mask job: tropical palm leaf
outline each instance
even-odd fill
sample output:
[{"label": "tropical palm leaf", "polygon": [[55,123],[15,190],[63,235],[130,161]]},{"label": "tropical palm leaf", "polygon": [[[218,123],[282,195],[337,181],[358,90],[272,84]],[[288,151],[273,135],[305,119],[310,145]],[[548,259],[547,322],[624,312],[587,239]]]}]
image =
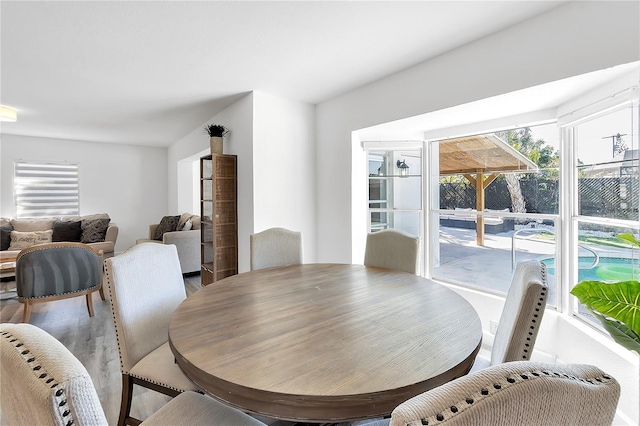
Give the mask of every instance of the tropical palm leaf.
[{"label": "tropical palm leaf", "polygon": [[571,294],[577,297],[579,301],[591,309],[608,317],[613,318],[627,325],[636,335],[640,335],[640,282],[632,280],[615,283],[605,283],[597,281],[582,281],[571,290]]},{"label": "tropical palm leaf", "polygon": [[639,247],[640,247],[640,241],[636,240],[633,234],[631,233],[626,233],[622,234],[619,234],[615,236],[618,238],[624,240],[633,244]]},{"label": "tropical palm leaf", "polygon": [[640,336],[632,331],[627,325],[616,320],[607,318],[603,315],[591,310],[592,314],[599,320],[605,329],[617,343],[629,350],[635,351],[640,355]]}]

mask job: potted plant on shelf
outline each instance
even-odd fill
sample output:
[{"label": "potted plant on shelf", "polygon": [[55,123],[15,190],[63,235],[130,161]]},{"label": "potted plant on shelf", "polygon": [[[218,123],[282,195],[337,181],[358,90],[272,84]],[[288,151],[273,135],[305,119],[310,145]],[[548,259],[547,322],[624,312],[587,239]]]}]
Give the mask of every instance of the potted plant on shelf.
[{"label": "potted plant on shelf", "polygon": [[[605,329],[617,343],[630,350],[635,351],[640,355],[640,282],[636,279],[605,283],[605,282],[586,280],[579,283],[571,291],[602,324]],[[640,243],[631,233],[617,234],[617,238],[624,240],[640,248]],[[633,276],[637,277],[638,270]]]},{"label": "potted plant on shelf", "polygon": [[228,129],[222,125],[212,124],[206,124],[203,128],[206,133],[210,135],[210,145],[212,154],[223,154],[223,137],[230,132]]}]

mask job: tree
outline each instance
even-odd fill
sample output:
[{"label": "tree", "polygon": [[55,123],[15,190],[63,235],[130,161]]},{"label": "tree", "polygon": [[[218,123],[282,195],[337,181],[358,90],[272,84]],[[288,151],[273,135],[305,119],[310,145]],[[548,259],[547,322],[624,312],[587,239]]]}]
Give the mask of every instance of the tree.
[{"label": "tree", "polygon": [[[497,132],[496,135],[529,159],[537,165],[540,171],[538,175],[553,179],[558,179],[559,152],[542,139],[534,139],[530,128],[527,127],[503,132]],[[526,203],[519,184],[520,175],[513,173],[508,173],[505,176],[512,203],[512,208],[513,212],[522,213],[526,213]]]}]

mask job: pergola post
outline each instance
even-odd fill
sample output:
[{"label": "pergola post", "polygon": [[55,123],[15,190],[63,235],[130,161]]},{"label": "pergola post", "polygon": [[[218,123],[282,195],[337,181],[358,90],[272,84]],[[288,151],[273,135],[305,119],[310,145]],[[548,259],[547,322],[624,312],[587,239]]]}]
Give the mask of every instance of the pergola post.
[{"label": "pergola post", "polygon": [[[485,188],[496,179],[499,174],[495,173],[485,178],[483,171],[477,171],[475,178],[470,174],[464,174],[465,177],[476,190],[476,212],[483,212],[485,208]],[[484,245],[484,236],[485,232],[484,223],[484,217],[479,215],[478,214],[476,221],[476,237],[477,245],[482,246]]]},{"label": "pergola post", "polygon": [[[485,207],[485,195],[484,174],[480,172],[476,174],[476,183],[475,187],[476,191],[476,208],[477,212],[483,212]],[[476,240],[478,246],[483,246],[484,242],[484,217],[479,215],[476,219]]]}]

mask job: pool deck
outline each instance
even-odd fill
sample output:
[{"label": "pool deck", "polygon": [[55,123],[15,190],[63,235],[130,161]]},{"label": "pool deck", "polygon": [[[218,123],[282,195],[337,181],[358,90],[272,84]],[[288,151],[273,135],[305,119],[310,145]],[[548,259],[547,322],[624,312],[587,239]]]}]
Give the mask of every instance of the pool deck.
[{"label": "pool deck", "polygon": [[[510,284],[513,273],[512,266],[512,248],[514,231],[492,234],[485,234],[484,246],[477,246],[476,241],[476,234],[474,229],[468,229],[440,226],[440,262],[433,272],[434,278],[456,283],[473,285],[506,293]],[[540,239],[522,232],[515,241],[515,262],[532,259],[541,260],[555,257],[555,242],[551,240]],[[592,251],[597,252],[600,257],[628,257],[629,250],[619,248],[593,245],[587,245],[588,249],[581,249],[581,255],[588,256],[593,256]],[[550,303],[554,303],[555,297],[555,276],[550,274],[547,279],[550,289],[548,298]]]}]

